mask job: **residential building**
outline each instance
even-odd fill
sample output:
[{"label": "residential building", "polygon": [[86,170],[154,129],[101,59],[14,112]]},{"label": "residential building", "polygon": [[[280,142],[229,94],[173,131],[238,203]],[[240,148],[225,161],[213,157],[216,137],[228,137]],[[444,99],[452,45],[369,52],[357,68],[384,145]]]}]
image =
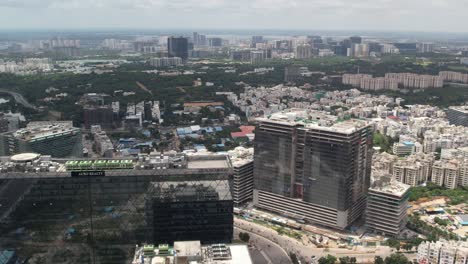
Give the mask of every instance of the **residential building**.
[{"label": "residential building", "polygon": [[433,242],[426,241],[421,243],[418,247],[418,252],[417,257],[418,263],[443,264],[464,264],[468,263],[468,242],[464,241],[452,241],[441,240]]},{"label": "residential building", "polygon": [[295,53],[296,60],[297,59],[308,59],[312,57],[312,48],[310,44],[303,44],[296,46]]},{"label": "residential building", "polygon": [[350,120],[339,122],[336,117],[314,111],[292,109],[285,111],[274,113],[269,118],[258,118],[259,125],[255,131],[254,186],[254,203],[257,207],[285,215],[302,218],[309,222],[339,229],[343,229],[350,225],[361,216],[365,208],[367,192],[370,182],[372,151],[372,129],[366,122],[358,120]]}]

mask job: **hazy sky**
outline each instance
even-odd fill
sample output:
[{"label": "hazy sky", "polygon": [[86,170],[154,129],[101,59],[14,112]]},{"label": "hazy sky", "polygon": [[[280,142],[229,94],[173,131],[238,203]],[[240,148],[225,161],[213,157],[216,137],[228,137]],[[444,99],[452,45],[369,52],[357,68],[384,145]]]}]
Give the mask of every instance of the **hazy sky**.
[{"label": "hazy sky", "polygon": [[468,32],[467,22],[468,6],[466,0],[0,0],[0,29],[49,29],[124,28],[138,28],[157,29],[172,28],[251,29],[299,29],[322,30],[383,30]]}]

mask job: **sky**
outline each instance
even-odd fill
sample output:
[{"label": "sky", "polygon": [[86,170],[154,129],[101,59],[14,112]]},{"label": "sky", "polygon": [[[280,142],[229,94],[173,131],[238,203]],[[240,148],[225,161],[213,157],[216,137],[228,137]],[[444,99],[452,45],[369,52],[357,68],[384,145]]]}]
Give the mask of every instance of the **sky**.
[{"label": "sky", "polygon": [[468,5],[465,0],[0,0],[0,29],[97,29],[102,28],[175,29],[195,29],[199,28],[220,29],[281,29],[304,30],[351,30],[453,32],[468,32],[466,17],[468,13]]}]

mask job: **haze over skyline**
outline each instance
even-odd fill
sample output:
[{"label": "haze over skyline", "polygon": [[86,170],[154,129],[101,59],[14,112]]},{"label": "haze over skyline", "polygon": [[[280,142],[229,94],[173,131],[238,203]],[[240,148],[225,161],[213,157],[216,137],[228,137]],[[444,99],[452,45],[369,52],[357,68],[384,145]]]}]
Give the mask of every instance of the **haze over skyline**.
[{"label": "haze over skyline", "polygon": [[159,28],[188,28],[237,29],[305,29],[330,30],[379,30],[464,32],[468,31],[462,22],[468,10],[462,0],[364,0],[358,1],[338,0],[217,0],[58,0],[0,0],[0,29],[55,29],[136,28],[154,29]]}]

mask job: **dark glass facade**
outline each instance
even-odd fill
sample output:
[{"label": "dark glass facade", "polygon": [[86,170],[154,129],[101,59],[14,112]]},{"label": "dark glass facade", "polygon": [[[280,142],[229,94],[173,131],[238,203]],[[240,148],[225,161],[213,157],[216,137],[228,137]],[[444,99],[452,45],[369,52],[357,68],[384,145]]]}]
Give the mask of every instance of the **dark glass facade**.
[{"label": "dark glass facade", "polygon": [[189,47],[188,38],[182,37],[169,37],[168,40],[168,52],[170,57],[178,57],[182,58],[183,61],[186,61],[188,58],[188,53]]},{"label": "dark glass facade", "polygon": [[264,121],[260,123],[256,130],[254,168],[254,189],[301,200],[308,203],[333,209],[346,215],[345,219],[348,225],[361,216],[365,206],[365,199],[370,183],[372,148],[372,131],[370,127],[366,126],[348,134],[340,131],[335,131],[318,127],[306,128],[301,124]]},{"label": "dark glass facade", "polygon": [[153,234],[152,243],[158,244],[165,243],[173,244],[176,241],[187,241],[200,240],[202,244],[219,243],[230,243],[233,235],[233,202],[227,181],[200,181],[198,182],[172,183],[157,183],[151,191],[152,199],[147,200],[147,214],[148,222],[153,229]]}]

